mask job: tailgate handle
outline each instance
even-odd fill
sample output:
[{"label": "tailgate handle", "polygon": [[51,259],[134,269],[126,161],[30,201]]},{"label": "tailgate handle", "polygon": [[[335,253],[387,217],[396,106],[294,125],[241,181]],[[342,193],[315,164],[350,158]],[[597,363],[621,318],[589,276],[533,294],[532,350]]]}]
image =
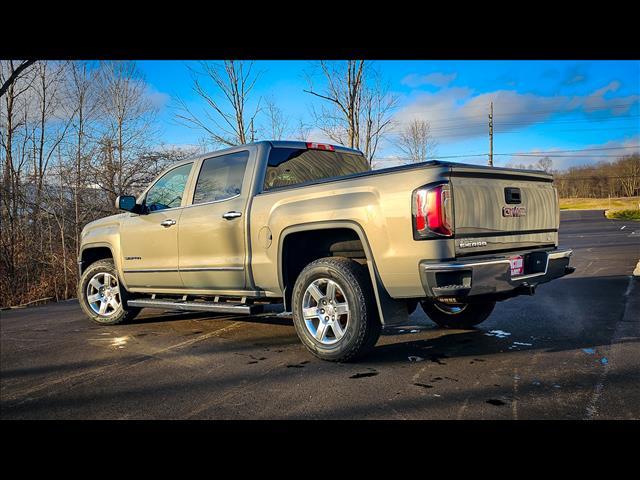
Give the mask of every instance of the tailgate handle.
[{"label": "tailgate handle", "polygon": [[519,188],[513,187],[506,187],[505,190],[505,200],[507,204],[520,204],[522,199],[521,198],[521,193]]}]

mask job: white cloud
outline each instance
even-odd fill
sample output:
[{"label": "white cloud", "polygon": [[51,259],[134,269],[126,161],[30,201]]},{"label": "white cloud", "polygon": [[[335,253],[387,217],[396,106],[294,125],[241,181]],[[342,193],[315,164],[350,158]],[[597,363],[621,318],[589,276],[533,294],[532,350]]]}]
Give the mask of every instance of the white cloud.
[{"label": "white cloud", "polygon": [[487,135],[489,105],[492,100],[494,104],[494,126],[496,133],[516,130],[520,131],[535,123],[543,122],[553,115],[559,113],[582,112],[592,118],[597,118],[602,115],[615,116],[626,114],[640,99],[640,95],[610,98],[609,94],[618,90],[621,82],[613,81],[587,95],[579,96],[543,96],[530,93],[520,93],[514,90],[501,90],[477,95],[468,87],[455,87],[445,88],[436,92],[425,92],[415,93],[407,99],[394,117],[396,130],[415,118],[430,121],[433,135],[440,144],[458,142],[464,139]]},{"label": "white cloud", "polygon": [[154,107],[160,110],[170,103],[171,98],[169,94],[157,90],[149,84],[147,84],[145,90],[145,96]]},{"label": "white cloud", "polygon": [[439,87],[444,87],[450,84],[458,76],[455,72],[447,74],[439,72],[435,72],[426,75],[410,74],[402,79],[401,83],[412,88],[416,88],[425,85],[429,85]]}]

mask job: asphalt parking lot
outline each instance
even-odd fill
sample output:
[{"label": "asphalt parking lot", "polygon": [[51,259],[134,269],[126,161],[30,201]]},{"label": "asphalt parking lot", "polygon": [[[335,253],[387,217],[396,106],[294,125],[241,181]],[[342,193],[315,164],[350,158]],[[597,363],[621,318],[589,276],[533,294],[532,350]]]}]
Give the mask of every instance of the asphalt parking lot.
[{"label": "asphalt parking lot", "polygon": [[385,331],[372,355],[356,364],[326,363],[311,356],[298,341],[290,319],[276,316],[237,317],[146,311],[132,324],[110,327],[96,326],[84,317],[75,301],[0,312],[0,418],[10,419],[640,419],[640,280],[631,276],[640,255],[640,222],[606,220],[601,211],[561,212],[561,244],[574,249],[575,274],[539,287],[535,296],[516,298],[499,304],[491,317],[476,330],[441,330],[431,323],[419,308],[411,317],[412,325]]}]

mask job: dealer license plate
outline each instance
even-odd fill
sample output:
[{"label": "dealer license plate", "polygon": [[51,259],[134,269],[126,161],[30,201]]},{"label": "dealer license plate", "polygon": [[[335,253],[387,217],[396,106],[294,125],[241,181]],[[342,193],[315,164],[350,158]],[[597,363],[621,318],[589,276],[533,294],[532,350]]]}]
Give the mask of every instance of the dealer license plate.
[{"label": "dealer license plate", "polygon": [[523,257],[521,256],[518,256],[510,258],[511,276],[513,277],[522,275],[524,270],[524,266]]}]

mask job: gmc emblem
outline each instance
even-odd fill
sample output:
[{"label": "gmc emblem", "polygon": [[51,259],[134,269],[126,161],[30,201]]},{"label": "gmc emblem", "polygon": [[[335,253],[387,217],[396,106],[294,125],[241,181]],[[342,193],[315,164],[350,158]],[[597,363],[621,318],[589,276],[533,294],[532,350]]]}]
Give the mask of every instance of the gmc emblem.
[{"label": "gmc emblem", "polygon": [[526,207],[521,207],[517,206],[511,207],[504,206],[502,209],[502,216],[505,217],[521,217],[526,216]]}]

